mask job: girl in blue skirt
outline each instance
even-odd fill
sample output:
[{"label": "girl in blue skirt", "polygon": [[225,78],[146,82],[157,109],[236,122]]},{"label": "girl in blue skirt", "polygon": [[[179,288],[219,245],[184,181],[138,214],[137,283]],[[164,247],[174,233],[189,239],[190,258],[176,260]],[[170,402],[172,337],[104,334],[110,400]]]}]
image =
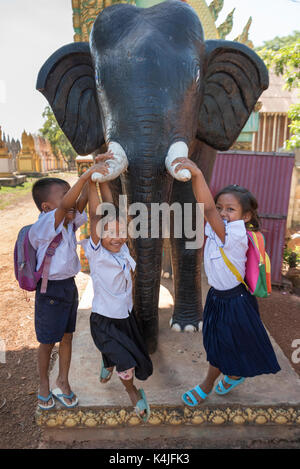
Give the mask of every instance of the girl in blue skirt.
[{"label": "girl in blue skirt", "polygon": [[183,394],[182,399],[188,406],[194,406],[204,401],[212,391],[215,381],[221,373],[224,375],[215,388],[216,393],[222,395],[226,394],[244,381],[246,377],[253,377],[260,374],[277,373],[280,369],[274,351],[260,317],[256,298],[248,292],[244,285],[240,283],[226,265],[218,248],[222,247],[226,255],[244,278],[248,242],[246,230],[251,224],[251,231],[259,230],[259,223],[257,213],[257,201],[248,190],[236,185],[227,186],[217,194],[214,200],[201,171],[192,161],[185,158],[178,158],[172,163],[177,165],[174,172],[184,168],[190,170],[192,177],[192,184],[195,197],[198,203],[204,203],[204,215],[207,222],[205,229],[205,233],[207,237],[204,253],[204,265],[210,288],[207,297],[203,315],[203,342],[209,364],[208,372],[203,382]]}]

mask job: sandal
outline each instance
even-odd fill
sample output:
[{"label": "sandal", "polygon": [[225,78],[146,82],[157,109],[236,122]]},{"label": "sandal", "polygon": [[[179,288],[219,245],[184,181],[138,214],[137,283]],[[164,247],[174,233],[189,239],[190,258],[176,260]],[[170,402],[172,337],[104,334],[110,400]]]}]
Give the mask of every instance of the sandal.
[{"label": "sandal", "polygon": [[223,384],[222,380],[219,381],[215,389],[215,392],[220,395],[225,395],[237,386],[245,381],[245,380],[244,376],[237,380],[234,380],[230,378],[226,375],[224,375],[224,380],[226,383],[231,385],[230,387],[226,389]]},{"label": "sandal", "polygon": [[77,396],[75,400],[72,404],[68,404],[65,400],[66,399],[71,399],[74,397],[74,393],[71,391],[72,392],[68,395],[64,394],[60,388],[57,388],[52,391],[53,396],[62,404],[66,407],[68,408],[72,408],[78,405],[78,399]]},{"label": "sandal", "polygon": [[[142,398],[137,403],[135,407],[135,410],[138,416],[146,423],[148,420],[150,416],[150,407],[147,401],[145,393],[143,389],[139,389],[139,392]],[[141,414],[142,411],[147,411],[143,413],[145,414]]]},{"label": "sandal", "polygon": [[[195,397],[192,393],[192,391],[196,391],[197,394],[204,400],[210,395],[212,391],[206,394],[200,387],[198,384],[197,386],[190,390],[186,392],[182,395],[182,399],[185,404],[192,407],[199,405],[200,403]],[[192,402],[188,401],[187,398],[188,396]]]},{"label": "sandal", "polygon": [[42,404],[38,403],[38,407],[43,410],[47,410],[51,409],[55,406],[55,402],[53,398],[52,392],[50,391],[49,395],[46,397],[44,397],[39,394],[38,393],[37,398],[45,403],[50,401],[51,398],[52,400],[52,405],[48,406],[43,406]]},{"label": "sandal", "polygon": [[[102,384],[103,384],[109,381],[113,373],[113,369],[112,371],[110,371],[106,368],[105,368],[103,360],[102,359],[100,375],[99,379]],[[106,381],[101,381],[104,380]]]}]

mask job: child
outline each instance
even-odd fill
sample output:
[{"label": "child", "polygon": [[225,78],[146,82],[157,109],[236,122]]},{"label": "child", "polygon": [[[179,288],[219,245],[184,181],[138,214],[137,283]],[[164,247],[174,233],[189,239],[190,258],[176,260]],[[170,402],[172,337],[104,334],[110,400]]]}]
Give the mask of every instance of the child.
[{"label": "child", "polygon": [[[76,241],[75,230],[87,221],[87,216],[83,211],[86,205],[88,196],[88,187],[86,183],[93,172],[98,171],[107,174],[107,170],[102,162],[86,171],[71,189],[66,181],[56,178],[41,178],[33,185],[32,194],[37,207],[41,212],[37,221],[29,230],[29,240],[37,252],[37,271],[43,262],[47,248],[60,231],[63,236],[51,260],[46,293],[41,293],[41,279],[37,285],[35,301],[35,326],[37,338],[39,343],[38,356],[39,385],[38,406],[42,409],[49,409],[55,406],[53,395],[66,407],[73,407],[78,404],[78,399],[71,390],[68,380],[68,374],[71,360],[72,334],[75,330],[78,301],[78,293],[74,278],[81,268],[76,249]],[[49,388],[49,379],[48,374],[51,352],[55,342],[59,342],[59,373],[56,383],[57,388],[51,392]],[[107,154],[101,158],[106,159],[112,156]]]},{"label": "child", "polygon": [[[94,295],[90,320],[91,332],[95,344],[102,354],[102,363],[100,379],[102,383],[108,382],[112,375],[114,367],[129,396],[138,416],[145,422],[149,419],[150,409],[143,388],[138,391],[133,382],[133,371],[139,380],[146,380],[153,372],[152,362],[149,356],[137,325],[132,300],[132,287],[131,270],[135,270],[135,262],[130,255],[126,242],[126,223],[114,209],[115,214],[111,214],[101,233],[96,229],[101,216],[95,214],[100,202],[96,183],[89,179],[89,212],[91,237],[82,241],[86,256],[89,262],[94,291]],[[101,183],[100,188],[103,202],[112,202],[112,196],[107,183]]]},{"label": "child", "polygon": [[204,203],[204,215],[207,221],[205,232],[207,239],[204,251],[204,264],[209,283],[211,287],[208,293],[203,315],[203,341],[209,364],[207,375],[201,384],[183,394],[182,399],[188,406],[194,406],[204,401],[211,392],[215,381],[222,372],[225,378],[219,381],[215,389],[216,394],[225,395],[244,381],[246,377],[251,377],[266,373],[277,373],[280,368],[268,336],[259,316],[258,306],[256,298],[249,293],[243,284],[238,282],[236,278],[224,263],[219,247],[223,247],[226,255],[244,278],[245,272],[246,254],[248,245],[246,226],[257,231],[259,227],[257,212],[257,203],[254,197],[248,190],[235,185],[226,187],[217,194],[214,201],[202,173],[195,163],[185,158],[177,158],[172,164],[178,164],[174,171],[185,168],[190,170],[192,177],[192,184],[195,197],[198,203]]}]

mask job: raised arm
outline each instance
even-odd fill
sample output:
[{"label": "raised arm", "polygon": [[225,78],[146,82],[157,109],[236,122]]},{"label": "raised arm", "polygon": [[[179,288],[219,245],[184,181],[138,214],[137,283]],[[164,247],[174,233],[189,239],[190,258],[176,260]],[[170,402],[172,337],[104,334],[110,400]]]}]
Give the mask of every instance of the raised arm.
[{"label": "raised arm", "polygon": [[90,183],[86,182],[78,199],[77,198],[76,206],[76,210],[82,213],[86,206],[88,201],[88,188],[89,184]]},{"label": "raised arm", "polygon": [[[104,160],[102,162],[95,165],[90,168],[81,175],[77,181],[68,191],[64,196],[59,206],[55,212],[55,229],[58,227],[65,217],[68,210],[72,209],[77,205],[77,201],[85,185],[89,180],[91,176],[94,172],[99,172],[103,174],[108,174],[108,168]],[[84,202],[84,193],[80,203],[82,208]]]},{"label": "raised arm", "polygon": [[194,162],[187,158],[178,158],[171,164],[176,165],[175,172],[182,169],[186,169],[190,170],[192,177],[192,185],[194,194],[197,202],[204,204],[204,215],[206,220],[208,221],[212,228],[223,243],[225,242],[225,226],[223,221],[219,213],[216,208],[214,200],[210,190],[201,171],[198,167]]}]

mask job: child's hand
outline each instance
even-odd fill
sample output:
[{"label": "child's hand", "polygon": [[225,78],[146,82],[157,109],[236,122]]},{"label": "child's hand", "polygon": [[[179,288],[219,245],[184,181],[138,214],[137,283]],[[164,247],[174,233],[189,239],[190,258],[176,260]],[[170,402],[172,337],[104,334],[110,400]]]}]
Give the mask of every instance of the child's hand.
[{"label": "child's hand", "polygon": [[108,152],[101,154],[100,154],[95,157],[95,162],[96,164],[102,162],[104,162],[109,159],[114,159],[114,156],[111,150],[108,151]]},{"label": "child's hand", "polygon": [[[93,173],[97,172],[105,176],[106,175],[109,173],[109,167],[105,160],[103,161],[101,161],[94,165],[88,170],[89,176],[89,182],[93,182],[91,177]],[[106,159],[108,159],[107,157]]]},{"label": "child's hand", "polygon": [[174,160],[171,165],[176,165],[176,167],[174,170],[175,174],[176,173],[180,170],[185,169],[189,170],[192,176],[193,177],[197,176],[201,171],[195,163],[189,159],[185,157],[179,157]]}]

